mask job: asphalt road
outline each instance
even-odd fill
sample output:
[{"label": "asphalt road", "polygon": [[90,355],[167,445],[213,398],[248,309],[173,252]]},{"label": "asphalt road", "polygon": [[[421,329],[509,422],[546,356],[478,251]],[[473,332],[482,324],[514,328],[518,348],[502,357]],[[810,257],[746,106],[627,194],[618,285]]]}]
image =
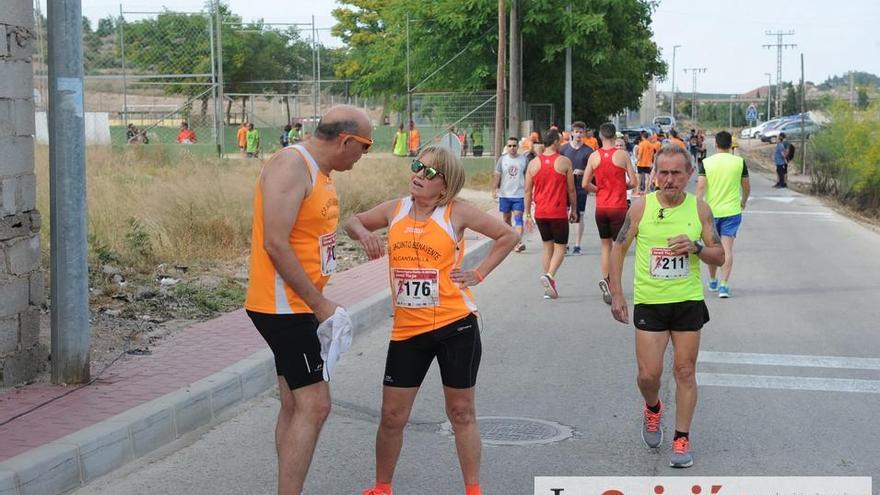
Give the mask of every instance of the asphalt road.
[{"label": "asphalt road", "polygon": [[[722,300],[707,292],[711,320],[704,329],[698,376],[700,396],[691,436],[696,466],[676,472],[667,466],[673,422],[671,406],[664,420],[667,439],[658,451],[646,449],[639,437],[641,402],[635,383],[633,327],[614,322],[599,292],[598,239],[589,211],[583,256],[566,258],[558,276],[560,300],[542,300],[539,242],[532,236],[524,254],[513,254],[475,291],[482,313],[484,354],[478,382],[478,415],[525,418],[555,422],[572,428],[571,438],[542,445],[484,445],[482,477],[487,495],[532,494],[535,476],[872,476],[880,473],[878,412],[880,408],[880,333],[880,235],[793,191],[771,189],[770,177],[752,173],[753,192],[735,248],[731,299]],[[76,492],[80,494],[275,494],[274,421],[279,402],[269,394],[243,406],[224,423],[184,439],[152,457],[134,463]],[[389,323],[371,329],[357,340],[331,385],[335,406],[320,441],[304,493],[332,495],[357,494],[373,482],[373,449]],[[416,403],[395,480],[395,494],[462,494],[461,481],[452,440],[440,430],[445,419],[437,367],[432,368]],[[661,394],[666,405],[674,405],[674,386],[668,369]],[[631,256],[623,277],[631,290]]]}]

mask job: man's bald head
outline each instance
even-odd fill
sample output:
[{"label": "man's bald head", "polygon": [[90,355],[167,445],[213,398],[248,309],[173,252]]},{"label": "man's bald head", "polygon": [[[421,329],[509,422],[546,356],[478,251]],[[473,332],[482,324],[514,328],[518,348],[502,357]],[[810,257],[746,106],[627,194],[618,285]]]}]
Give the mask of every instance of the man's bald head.
[{"label": "man's bald head", "polygon": [[337,105],[330,108],[322,117],[315,131],[315,137],[322,140],[329,140],[335,138],[342,132],[366,136],[370,136],[370,122],[368,116],[359,108],[349,105]]}]

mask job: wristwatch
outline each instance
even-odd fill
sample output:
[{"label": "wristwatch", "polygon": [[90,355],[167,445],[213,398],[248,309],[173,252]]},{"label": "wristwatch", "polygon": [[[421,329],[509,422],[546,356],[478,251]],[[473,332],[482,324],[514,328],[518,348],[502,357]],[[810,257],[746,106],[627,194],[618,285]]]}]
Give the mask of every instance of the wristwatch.
[{"label": "wristwatch", "polygon": [[705,246],[702,241],[698,239],[698,240],[693,241],[693,243],[695,247],[695,253],[693,254],[699,255]]}]

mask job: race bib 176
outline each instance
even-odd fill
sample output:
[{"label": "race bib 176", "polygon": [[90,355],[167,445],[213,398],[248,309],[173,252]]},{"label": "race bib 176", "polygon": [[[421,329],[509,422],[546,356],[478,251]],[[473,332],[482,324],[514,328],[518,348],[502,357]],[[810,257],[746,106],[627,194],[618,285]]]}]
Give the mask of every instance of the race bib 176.
[{"label": "race bib 176", "polygon": [[435,269],[408,269],[394,268],[392,272],[396,305],[401,307],[418,308],[439,306],[439,271]]}]

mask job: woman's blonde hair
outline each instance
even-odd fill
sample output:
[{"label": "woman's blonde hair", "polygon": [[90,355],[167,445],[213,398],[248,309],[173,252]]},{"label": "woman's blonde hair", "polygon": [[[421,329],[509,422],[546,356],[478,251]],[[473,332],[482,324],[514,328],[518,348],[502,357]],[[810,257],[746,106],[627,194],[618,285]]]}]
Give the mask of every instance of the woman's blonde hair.
[{"label": "woman's blonde hair", "polygon": [[446,193],[437,201],[437,206],[444,206],[456,197],[463,187],[466,179],[465,171],[460,159],[450,150],[446,147],[430,145],[422,149],[418,156],[418,160],[430,153],[433,157],[433,163],[430,165],[444,175],[446,187]]}]

